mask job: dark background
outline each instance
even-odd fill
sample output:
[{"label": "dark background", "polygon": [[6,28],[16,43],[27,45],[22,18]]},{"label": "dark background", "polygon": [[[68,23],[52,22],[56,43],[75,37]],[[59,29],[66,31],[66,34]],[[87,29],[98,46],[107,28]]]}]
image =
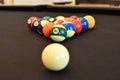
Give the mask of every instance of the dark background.
[{"label": "dark background", "polygon": [[85,3],[98,4],[120,4],[120,0],[115,1],[117,0],[76,0],[76,4]]},{"label": "dark background", "polygon": [[99,4],[97,3],[102,4],[108,4],[113,0],[76,0],[77,5],[79,3],[92,3]]}]

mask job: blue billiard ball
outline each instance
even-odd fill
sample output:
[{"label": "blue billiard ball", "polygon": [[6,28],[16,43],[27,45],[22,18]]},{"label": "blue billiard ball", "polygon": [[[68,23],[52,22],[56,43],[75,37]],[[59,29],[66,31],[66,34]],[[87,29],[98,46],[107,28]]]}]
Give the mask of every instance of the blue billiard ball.
[{"label": "blue billiard ball", "polygon": [[72,38],[70,37],[74,36],[76,29],[76,27],[70,22],[66,22],[62,24],[66,29],[67,31],[67,38]]},{"label": "blue billiard ball", "polygon": [[88,30],[88,22],[85,18],[81,17],[79,19],[82,24],[82,31],[84,31]]}]

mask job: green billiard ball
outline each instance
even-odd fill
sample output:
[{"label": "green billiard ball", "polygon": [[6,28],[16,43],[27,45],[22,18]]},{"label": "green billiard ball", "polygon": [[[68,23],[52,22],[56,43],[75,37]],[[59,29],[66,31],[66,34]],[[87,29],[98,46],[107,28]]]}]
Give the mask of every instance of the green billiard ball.
[{"label": "green billiard ball", "polygon": [[47,20],[48,22],[51,17],[49,16],[44,16],[42,19],[43,20]]},{"label": "green billiard ball", "polygon": [[53,41],[60,42],[64,41],[66,39],[67,35],[67,31],[64,26],[60,25],[54,25],[51,30],[50,33],[50,37]]}]

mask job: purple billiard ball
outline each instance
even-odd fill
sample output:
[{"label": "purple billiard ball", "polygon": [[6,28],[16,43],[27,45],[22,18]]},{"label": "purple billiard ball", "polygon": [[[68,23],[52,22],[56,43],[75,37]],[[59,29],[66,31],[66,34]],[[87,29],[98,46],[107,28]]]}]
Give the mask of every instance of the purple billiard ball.
[{"label": "purple billiard ball", "polygon": [[31,29],[34,31],[36,31],[39,24],[39,18],[37,18],[33,20],[31,24]]},{"label": "purple billiard ball", "polygon": [[42,30],[41,21],[43,19],[39,18],[36,18],[38,19],[35,19],[32,23],[31,29],[38,32],[40,34],[42,34]]},{"label": "purple billiard ball", "polygon": [[41,25],[42,18],[39,18],[39,24],[37,28],[38,35],[39,34],[43,34],[42,30],[43,28],[42,23]]}]

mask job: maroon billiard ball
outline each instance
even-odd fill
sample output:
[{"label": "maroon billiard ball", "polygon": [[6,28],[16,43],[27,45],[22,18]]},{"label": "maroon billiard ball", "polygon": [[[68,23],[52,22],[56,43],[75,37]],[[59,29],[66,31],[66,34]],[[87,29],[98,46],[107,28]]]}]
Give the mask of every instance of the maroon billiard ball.
[{"label": "maroon billiard ball", "polygon": [[35,16],[30,17],[27,21],[27,25],[31,30],[31,26],[33,21],[34,20],[38,18]]}]

